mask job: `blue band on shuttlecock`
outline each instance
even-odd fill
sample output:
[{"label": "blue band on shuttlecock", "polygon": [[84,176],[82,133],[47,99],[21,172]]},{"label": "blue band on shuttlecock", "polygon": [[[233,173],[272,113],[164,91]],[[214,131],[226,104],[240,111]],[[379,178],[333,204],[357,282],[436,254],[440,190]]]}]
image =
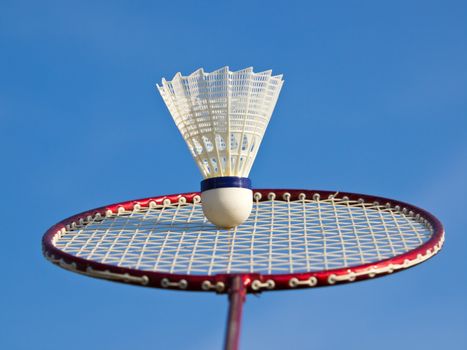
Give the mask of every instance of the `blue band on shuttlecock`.
[{"label": "blue band on shuttlecock", "polygon": [[244,188],[251,189],[251,179],[243,177],[227,176],[222,177],[215,177],[206,179],[201,182],[201,192],[203,192],[211,189],[220,188],[234,187],[239,188]]}]

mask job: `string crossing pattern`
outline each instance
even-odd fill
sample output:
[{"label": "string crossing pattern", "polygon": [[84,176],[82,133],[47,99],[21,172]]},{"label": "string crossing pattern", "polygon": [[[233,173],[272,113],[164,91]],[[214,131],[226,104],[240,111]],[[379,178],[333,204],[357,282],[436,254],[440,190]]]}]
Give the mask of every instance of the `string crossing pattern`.
[{"label": "string crossing pattern", "polygon": [[270,198],[265,201],[259,201],[256,195],[251,217],[243,224],[231,230],[218,229],[205,219],[200,202],[164,204],[127,211],[123,210],[67,227],[60,235],[56,235],[53,240],[54,246],[69,254],[95,262],[141,270],[192,275],[213,275],[223,273],[248,273],[275,274],[309,272],[350,267],[378,261],[400,255],[418,247],[430,239],[434,230],[427,221],[419,216],[388,205],[333,197],[322,199],[317,194],[311,199],[304,198],[296,200]]}]

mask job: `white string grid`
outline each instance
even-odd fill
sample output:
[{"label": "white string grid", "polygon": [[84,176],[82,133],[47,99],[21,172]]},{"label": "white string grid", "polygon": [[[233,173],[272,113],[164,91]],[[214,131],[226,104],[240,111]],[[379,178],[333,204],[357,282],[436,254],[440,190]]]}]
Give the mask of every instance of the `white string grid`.
[{"label": "white string grid", "polygon": [[171,81],[162,80],[162,84],[157,86],[176,124],[187,144],[204,178],[223,176],[236,176],[247,177],[250,171],[279,95],[283,83],[282,75],[273,76],[271,70],[255,73],[251,67],[234,72],[230,71],[228,66],[210,73],[200,69],[187,76],[177,73]]},{"label": "white string grid", "polygon": [[147,208],[138,208],[132,211],[120,211],[69,226],[61,234],[54,237],[53,244],[62,251],[85,259],[105,264],[142,270],[171,273],[213,275],[221,273],[249,273],[274,274],[307,272],[349,267],[378,261],[405,253],[425,243],[433,234],[433,229],[427,221],[420,217],[386,205],[339,198],[320,199],[315,195],[314,199],[282,200],[271,198],[266,201],[255,201],[251,216],[245,223],[232,230],[220,230],[205,220],[200,203],[181,203],[160,205]]}]

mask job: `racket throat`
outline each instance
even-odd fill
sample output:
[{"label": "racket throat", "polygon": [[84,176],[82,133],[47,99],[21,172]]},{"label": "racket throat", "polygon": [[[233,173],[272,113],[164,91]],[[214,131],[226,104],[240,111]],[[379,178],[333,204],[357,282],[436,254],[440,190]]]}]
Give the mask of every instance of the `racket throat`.
[{"label": "racket throat", "polygon": [[239,344],[241,325],[243,307],[246,297],[246,289],[244,279],[240,274],[232,277],[230,280],[228,293],[229,301],[229,307],[226,331],[224,350],[239,350]]}]

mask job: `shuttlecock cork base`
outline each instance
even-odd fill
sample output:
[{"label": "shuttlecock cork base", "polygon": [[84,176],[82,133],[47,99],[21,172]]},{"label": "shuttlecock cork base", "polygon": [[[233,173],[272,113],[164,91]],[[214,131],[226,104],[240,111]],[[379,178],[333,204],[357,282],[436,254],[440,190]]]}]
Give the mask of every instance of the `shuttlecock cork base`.
[{"label": "shuttlecock cork base", "polygon": [[241,224],[247,220],[252,210],[253,200],[253,194],[251,188],[251,180],[247,178],[231,176],[217,177],[206,179],[201,182],[201,200],[203,212],[207,219],[216,226],[224,228],[232,228]]}]

